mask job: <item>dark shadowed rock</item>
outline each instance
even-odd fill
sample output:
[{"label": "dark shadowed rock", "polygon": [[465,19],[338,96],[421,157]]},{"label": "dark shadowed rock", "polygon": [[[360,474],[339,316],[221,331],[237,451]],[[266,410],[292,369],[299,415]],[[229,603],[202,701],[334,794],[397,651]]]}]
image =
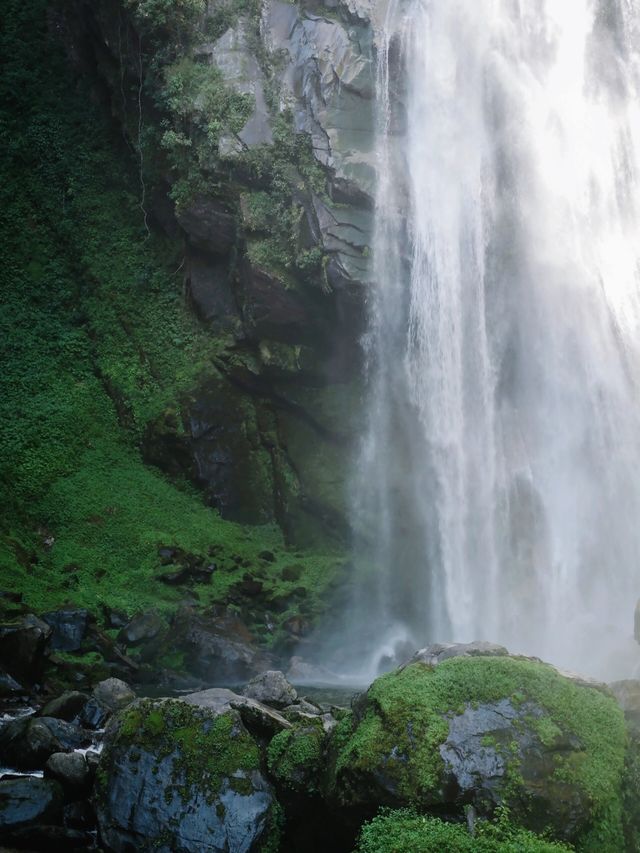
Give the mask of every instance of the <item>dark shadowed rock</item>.
[{"label": "dark shadowed rock", "polygon": [[47,725],[43,721],[30,718],[21,718],[8,723],[0,732],[0,760],[3,764],[22,770],[37,769],[42,768],[48,757],[62,747]]},{"label": "dark shadowed rock", "polygon": [[172,632],[172,640],[176,648],[184,651],[186,668],[191,672],[211,682],[229,682],[245,680],[269,668],[270,660],[269,655],[256,647],[252,636],[243,622],[231,612],[222,608],[215,608],[208,616],[198,614],[190,609],[186,609],[176,617]]},{"label": "dark shadowed rock", "polygon": [[195,198],[186,206],[181,207],[177,212],[178,221],[181,226],[188,234],[190,242],[199,249],[215,254],[226,254],[236,241],[236,219],[219,201],[205,196],[200,195]]},{"label": "dark shadowed rock", "polygon": [[80,721],[83,726],[93,730],[102,729],[113,713],[125,707],[137,697],[135,693],[126,682],[116,678],[110,678],[99,683],[94,689],[91,697],[82,710]]},{"label": "dark shadowed rock", "polygon": [[0,664],[16,681],[30,685],[41,679],[44,662],[45,648],[52,631],[49,625],[30,613],[18,622],[0,625]]},{"label": "dark shadowed rock", "polygon": [[0,730],[0,762],[20,770],[40,769],[54,752],[62,752],[88,746],[90,742],[90,736],[81,729],[64,721],[53,718],[37,717],[23,717],[12,721]]},{"label": "dark shadowed rock", "polygon": [[162,619],[158,613],[154,611],[148,611],[134,616],[124,628],[123,627],[118,636],[118,640],[128,646],[136,646],[148,640],[155,638],[165,627]]},{"label": "dark shadowed rock", "polygon": [[89,698],[87,694],[77,691],[67,691],[60,696],[47,702],[38,712],[38,716],[45,717],[51,717],[71,722],[81,713]]},{"label": "dark shadowed rock", "polygon": [[59,784],[52,780],[26,777],[0,781],[0,838],[7,836],[5,834],[36,823],[55,822],[61,818],[63,803],[63,793]]},{"label": "dark shadowed rock", "polygon": [[92,697],[85,705],[81,713],[79,720],[83,727],[93,730],[103,729],[112,712]]},{"label": "dark shadowed rock", "polygon": [[263,337],[288,343],[308,343],[309,329],[314,323],[304,302],[295,290],[287,288],[283,282],[267,271],[244,264],[242,281],[243,317],[248,326],[256,337]]},{"label": "dark shadowed rock", "polygon": [[83,799],[66,804],[64,808],[64,825],[70,828],[81,830],[93,829],[95,825],[95,813],[90,803]]},{"label": "dark shadowed rock", "polygon": [[295,702],[297,698],[297,693],[281,671],[269,670],[253,678],[242,691],[243,695],[276,708],[283,708]]},{"label": "dark shadowed rock", "polygon": [[95,850],[95,839],[91,833],[64,826],[37,823],[11,832],[4,838],[11,849],[34,851],[46,851],[46,853],[67,853],[76,849],[82,853],[88,850]]},{"label": "dark shadowed rock", "polygon": [[97,815],[103,842],[114,853],[145,849],[171,853],[178,850],[184,853],[256,853],[267,848],[270,842],[276,850],[278,831],[273,822],[275,799],[270,785],[260,770],[260,751],[242,723],[239,713],[231,710],[219,715],[179,700],[139,700],[118,715],[109,725],[96,784]]},{"label": "dark shadowed rock", "polygon": [[79,651],[83,640],[86,634],[89,622],[89,614],[87,610],[72,610],[64,609],[43,614],[42,619],[51,627],[52,631],[49,643],[50,649],[69,652]]},{"label": "dark shadowed rock", "polygon": [[0,670],[0,698],[8,698],[22,695],[27,691],[12,676],[7,673]]},{"label": "dark shadowed rock", "polygon": [[44,770],[44,778],[52,778],[61,784],[68,799],[73,800],[89,793],[91,774],[85,757],[81,753],[74,752],[70,753],[55,753],[50,756],[45,765]]}]

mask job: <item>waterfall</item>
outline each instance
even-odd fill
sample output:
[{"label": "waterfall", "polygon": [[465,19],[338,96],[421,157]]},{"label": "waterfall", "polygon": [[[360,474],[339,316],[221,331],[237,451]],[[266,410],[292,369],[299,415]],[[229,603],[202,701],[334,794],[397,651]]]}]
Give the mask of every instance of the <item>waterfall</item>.
[{"label": "waterfall", "polygon": [[357,460],[352,500],[359,578],[350,622],[358,667],[371,669],[425,642],[487,639],[595,675],[630,675],[633,667],[633,614],[640,584],[640,0],[391,0],[378,48],[378,183],[374,253],[375,288],[370,299],[366,354],[368,377],[367,427]]}]

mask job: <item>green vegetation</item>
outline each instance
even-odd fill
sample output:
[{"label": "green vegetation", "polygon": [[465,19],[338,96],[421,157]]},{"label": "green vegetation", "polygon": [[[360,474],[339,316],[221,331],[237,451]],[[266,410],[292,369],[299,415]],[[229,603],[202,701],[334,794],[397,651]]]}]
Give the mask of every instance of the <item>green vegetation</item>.
[{"label": "green vegetation", "polygon": [[362,828],[357,853],[446,853],[516,853],[559,853],[573,849],[563,844],[551,842],[512,825],[509,821],[507,812],[503,811],[496,822],[478,821],[474,835],[470,835],[465,825],[447,823],[437,818],[421,816],[408,808],[394,811],[386,810]]},{"label": "green vegetation", "polygon": [[270,741],[267,751],[267,765],[270,772],[277,782],[283,786],[302,793],[311,794],[318,791],[318,782],[322,769],[323,747],[325,737],[320,720],[315,724],[300,726],[280,732]]},{"label": "green vegetation", "polygon": [[321,275],[324,255],[320,247],[308,245],[304,229],[305,219],[303,206],[294,199],[294,193],[310,198],[313,192],[322,198],[326,195],[326,175],[313,154],[310,140],[305,134],[295,134],[291,113],[283,112],[273,118],[273,146],[257,146],[243,153],[242,158],[243,167],[248,170],[251,181],[262,189],[244,196],[242,208],[243,222],[251,238],[248,245],[248,254],[253,264],[278,276],[289,286],[296,286],[296,279],[302,280],[309,275]]},{"label": "green vegetation", "polygon": [[[139,446],[150,424],[170,417],[180,430],[182,404],[203,375],[217,375],[213,362],[228,342],[211,336],[190,313],[183,300],[181,245],[146,233],[139,204],[137,166],[85,87],[72,77],[61,49],[47,34],[45,0],[26,4],[11,0],[5,3],[0,40],[4,60],[0,97],[2,144],[0,226],[2,230],[0,344],[3,366],[0,406],[0,587],[23,593],[26,605],[38,611],[70,602],[99,612],[102,604],[130,613],[152,605],[167,611],[181,595],[155,580],[160,570],[158,547],[169,544],[206,559],[213,548],[220,569],[210,585],[197,585],[203,604],[220,600],[249,570],[264,573],[266,587],[281,596],[307,584],[312,613],[340,563],[333,557],[291,553],[276,526],[249,528],[221,520],[188,484],[172,482],[142,462]],[[281,582],[281,570],[295,561],[304,567],[297,584]],[[169,5],[159,2],[140,4],[150,14]],[[266,549],[274,553],[269,565],[257,556]],[[47,56],[47,62],[33,63],[33,56]]]},{"label": "green vegetation", "polygon": [[[550,666],[516,658],[454,658],[434,668],[417,663],[377,679],[367,693],[363,716],[355,724],[342,721],[334,737],[335,767],[339,796],[349,801],[353,785],[362,785],[362,778],[375,778],[376,768],[384,767],[385,777],[392,780],[401,799],[426,809],[439,801],[444,765],[438,747],[447,739],[450,715],[462,713],[467,706],[510,698],[515,705],[528,701],[545,712],[544,722],[532,718],[531,725],[543,742],[559,735],[576,738],[581,747],[564,760],[560,755],[546,785],[570,785],[588,804],[594,827],[578,849],[613,852],[622,849],[620,811],[619,805],[626,741],[623,715],[613,699],[596,690],[583,688],[562,677]],[[523,797],[517,743],[505,747],[507,770],[502,796],[509,806]],[[593,846],[597,837],[600,847]]]},{"label": "green vegetation", "polygon": [[[224,819],[225,807],[220,797],[227,787],[242,796],[249,796],[254,790],[252,774],[260,769],[260,750],[244,727],[236,711],[217,716],[206,710],[181,701],[169,700],[139,700],[120,713],[96,778],[96,797],[98,801],[105,798],[111,774],[117,772],[117,762],[125,761],[135,765],[141,758],[143,752],[151,756],[154,763],[150,773],[168,779],[163,794],[169,805],[177,795],[185,805],[201,795],[220,818]],[[281,821],[280,808],[273,802],[269,822],[269,830],[265,839],[266,849],[277,850]],[[153,839],[144,839],[149,849],[153,848]]]},{"label": "green vegetation", "polygon": [[247,774],[260,767],[260,752],[255,742],[245,729],[235,712],[213,717],[210,712],[175,700],[141,700],[123,711],[119,721],[119,728],[114,742],[115,746],[131,743],[133,747],[150,751],[158,763],[173,755],[173,773],[178,791],[185,801],[194,785],[205,793],[212,804],[219,793],[224,780],[241,793],[248,793],[252,787]]}]

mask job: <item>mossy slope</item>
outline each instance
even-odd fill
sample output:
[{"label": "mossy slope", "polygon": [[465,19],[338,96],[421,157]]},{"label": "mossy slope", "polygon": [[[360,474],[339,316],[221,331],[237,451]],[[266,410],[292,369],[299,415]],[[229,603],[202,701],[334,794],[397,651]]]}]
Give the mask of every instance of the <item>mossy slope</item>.
[{"label": "mossy slope", "polygon": [[0,324],[2,371],[0,446],[0,587],[23,593],[26,605],[40,611],[68,602],[100,612],[100,604],[130,612],[150,606],[169,609],[181,594],[153,580],[159,569],[158,546],[171,545],[205,557],[213,545],[223,569],[209,586],[196,587],[204,603],[220,600],[267,549],[275,555],[268,572],[278,586],[281,570],[293,560],[304,568],[298,586],[309,583],[311,609],[338,565],[333,557],[289,553],[277,526],[248,528],[222,520],[187,483],[169,479],[143,463],[140,447],[147,426],[172,413],[179,424],[181,403],[204,376],[218,375],[214,361],[229,341],[210,334],[187,308],[182,290],[183,244],[145,231],[136,161],[95,101],[96,92],[72,76],[59,41],[50,35],[56,17],[44,0],[26,4],[9,0],[4,4],[0,37],[3,61],[0,97],[2,145],[0,224],[3,235],[0,269],[3,307]]}]

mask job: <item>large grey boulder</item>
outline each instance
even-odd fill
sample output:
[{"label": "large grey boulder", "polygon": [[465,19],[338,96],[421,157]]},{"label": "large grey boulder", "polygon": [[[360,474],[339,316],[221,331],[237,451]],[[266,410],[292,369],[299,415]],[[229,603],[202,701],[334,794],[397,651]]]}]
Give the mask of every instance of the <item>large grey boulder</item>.
[{"label": "large grey boulder", "polygon": [[206,690],[195,692],[184,697],[184,701],[192,705],[206,709],[216,715],[224,714],[231,710],[239,712],[244,724],[251,732],[261,736],[272,736],[283,730],[291,728],[291,723],[281,714],[273,708],[250,697],[238,694],[226,688],[211,688]]},{"label": "large grey boulder", "polygon": [[114,853],[127,853],[131,850],[194,853],[251,853],[266,849],[270,842],[276,850],[278,832],[275,820],[276,803],[271,786],[261,771],[259,748],[245,728],[238,712],[231,710],[221,714],[178,700],[138,700],[114,718],[107,729],[105,745],[97,776],[95,801],[101,836],[106,846]]},{"label": "large grey boulder", "polygon": [[53,823],[61,817],[63,804],[63,792],[58,783],[52,780],[26,777],[0,781],[0,839],[8,833],[36,823]]},{"label": "large grey boulder", "polygon": [[135,700],[136,695],[132,688],[125,682],[120,679],[113,677],[102,681],[97,684],[93,691],[93,697],[102,705],[111,711],[117,711],[122,709]]},{"label": "large grey boulder", "polygon": [[283,672],[276,670],[269,670],[251,679],[242,691],[243,695],[276,708],[283,708],[295,702],[297,698],[297,691],[287,680]]},{"label": "large grey boulder", "polygon": [[50,756],[44,767],[44,777],[53,779],[60,783],[70,800],[79,799],[83,796],[88,794],[90,790],[91,771],[84,755],[78,752],[71,753],[55,753]]},{"label": "large grey boulder", "polygon": [[214,608],[210,614],[200,614],[187,609],[176,616],[172,628],[172,641],[175,648],[185,652],[185,662],[190,671],[212,683],[243,681],[269,668],[270,656],[257,647],[251,634],[244,623],[233,613],[223,608]]}]

